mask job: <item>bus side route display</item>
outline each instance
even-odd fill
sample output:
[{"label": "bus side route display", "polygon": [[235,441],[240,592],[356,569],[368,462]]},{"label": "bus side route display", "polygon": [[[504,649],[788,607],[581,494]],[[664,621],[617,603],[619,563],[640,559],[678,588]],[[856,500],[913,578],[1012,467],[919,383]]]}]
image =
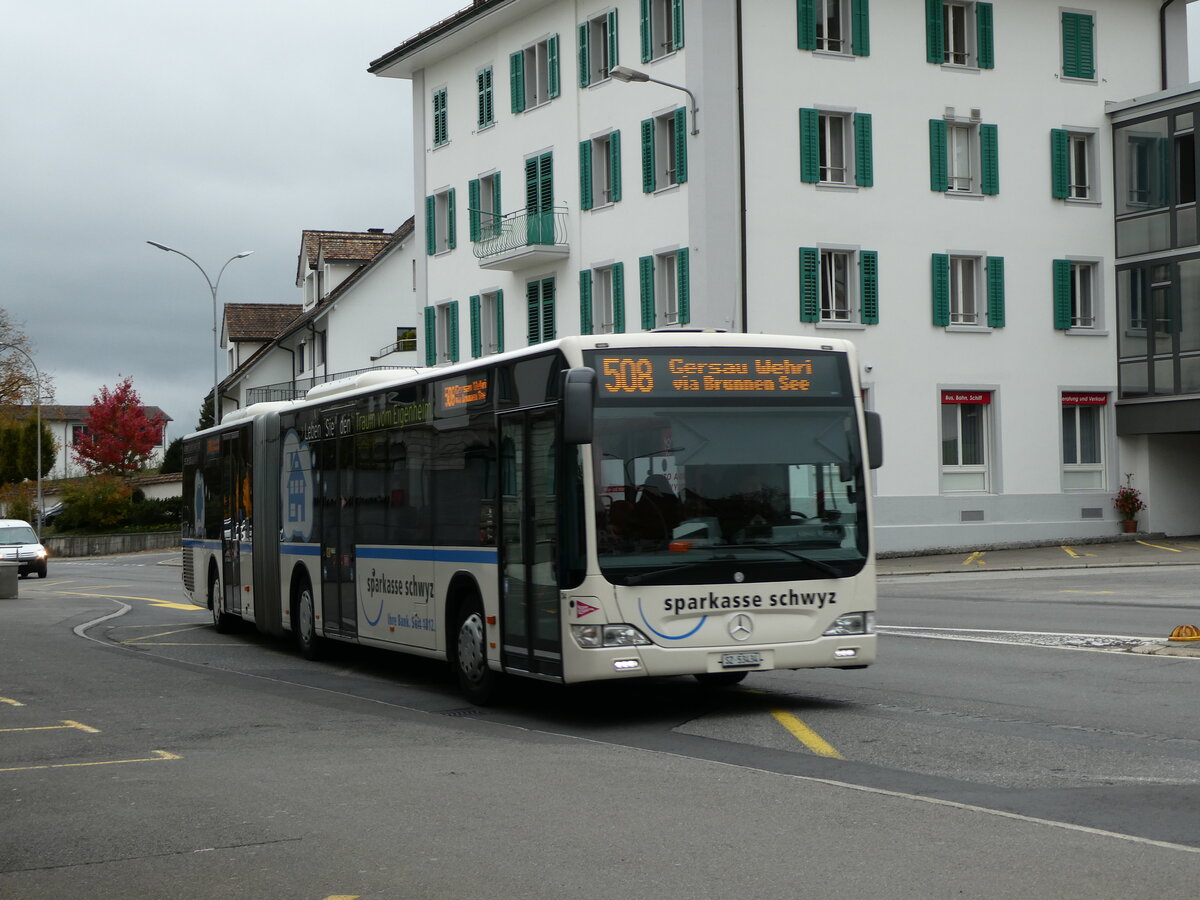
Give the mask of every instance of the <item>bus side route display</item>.
[{"label": "bus side route display", "polygon": [[592,354],[592,363],[596,371],[599,398],[660,398],[703,397],[745,398],[756,397],[782,399],[787,397],[838,398],[848,395],[844,354],[794,351],[744,353],[736,351],[721,353],[676,351],[642,350]]}]

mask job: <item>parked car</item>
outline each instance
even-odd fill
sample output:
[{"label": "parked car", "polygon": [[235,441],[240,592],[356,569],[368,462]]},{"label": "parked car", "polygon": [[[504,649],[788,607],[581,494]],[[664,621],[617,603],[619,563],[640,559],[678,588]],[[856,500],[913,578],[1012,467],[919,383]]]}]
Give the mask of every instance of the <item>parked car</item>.
[{"label": "parked car", "polygon": [[23,577],[36,572],[39,578],[45,578],[47,574],[47,564],[48,554],[31,525],[23,520],[11,519],[0,519],[0,561],[15,561],[19,563],[18,576]]}]

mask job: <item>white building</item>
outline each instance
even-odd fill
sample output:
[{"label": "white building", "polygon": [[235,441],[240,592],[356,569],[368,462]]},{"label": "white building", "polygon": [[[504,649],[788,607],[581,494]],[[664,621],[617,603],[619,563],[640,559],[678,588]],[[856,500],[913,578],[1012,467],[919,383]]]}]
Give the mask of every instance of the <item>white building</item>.
[{"label": "white building", "polygon": [[[417,295],[428,299],[419,341],[426,363],[448,362],[572,333],[703,327],[850,337],[861,347],[868,406],[884,415],[887,459],[876,480],[879,549],[899,550],[1107,536],[1118,531],[1112,496],[1122,477],[1114,410],[1117,392],[1112,142],[1105,101],[1134,97],[1186,80],[1185,2],[1098,0],[1081,9],[1031,0],[920,0],[731,3],[726,0],[618,0],[593,7],[563,0],[478,0],[375,61],[370,72],[412,81],[418,234]],[[608,75],[613,64],[642,73],[649,83],[628,83]],[[1200,512],[1171,527],[1200,532]]]}]

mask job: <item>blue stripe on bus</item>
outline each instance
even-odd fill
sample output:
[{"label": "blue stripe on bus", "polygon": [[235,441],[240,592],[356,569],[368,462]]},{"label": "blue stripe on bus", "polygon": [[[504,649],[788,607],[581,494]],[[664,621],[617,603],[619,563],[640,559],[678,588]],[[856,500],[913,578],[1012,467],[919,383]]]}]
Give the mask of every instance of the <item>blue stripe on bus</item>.
[{"label": "blue stripe on bus", "polygon": [[419,561],[490,564],[496,564],[498,555],[496,549],[466,550],[454,550],[427,548],[364,547],[357,547],[356,552],[357,559],[391,559]]},{"label": "blue stripe on bus", "polygon": [[221,544],[220,540],[191,538],[189,539],[182,539],[182,546],[185,547],[195,548],[220,549]]},{"label": "blue stripe on bus", "polygon": [[280,553],[284,555],[307,556],[311,556],[316,557],[320,555],[320,548],[315,545],[307,545],[280,543]]}]

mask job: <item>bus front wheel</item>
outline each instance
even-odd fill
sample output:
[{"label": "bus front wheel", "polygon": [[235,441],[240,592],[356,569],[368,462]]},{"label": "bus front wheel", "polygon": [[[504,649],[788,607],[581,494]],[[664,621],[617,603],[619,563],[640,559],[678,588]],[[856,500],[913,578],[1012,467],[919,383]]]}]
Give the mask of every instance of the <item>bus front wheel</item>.
[{"label": "bus front wheel", "polygon": [[487,705],[496,699],[502,676],[489,668],[486,656],[487,641],[485,624],[481,605],[478,600],[471,600],[463,605],[460,613],[456,635],[455,659],[454,664],[460,687],[469,700],[478,705]]},{"label": "bus front wheel", "polygon": [[221,595],[220,582],[216,571],[211,571],[209,582],[208,601],[211,612],[214,630],[218,633],[227,633],[232,630],[235,618],[222,610],[223,602]]},{"label": "bus front wheel", "polygon": [[315,624],[315,607],[313,591],[306,578],[300,585],[296,597],[293,624],[299,651],[305,659],[314,660],[320,657],[319,639]]}]

